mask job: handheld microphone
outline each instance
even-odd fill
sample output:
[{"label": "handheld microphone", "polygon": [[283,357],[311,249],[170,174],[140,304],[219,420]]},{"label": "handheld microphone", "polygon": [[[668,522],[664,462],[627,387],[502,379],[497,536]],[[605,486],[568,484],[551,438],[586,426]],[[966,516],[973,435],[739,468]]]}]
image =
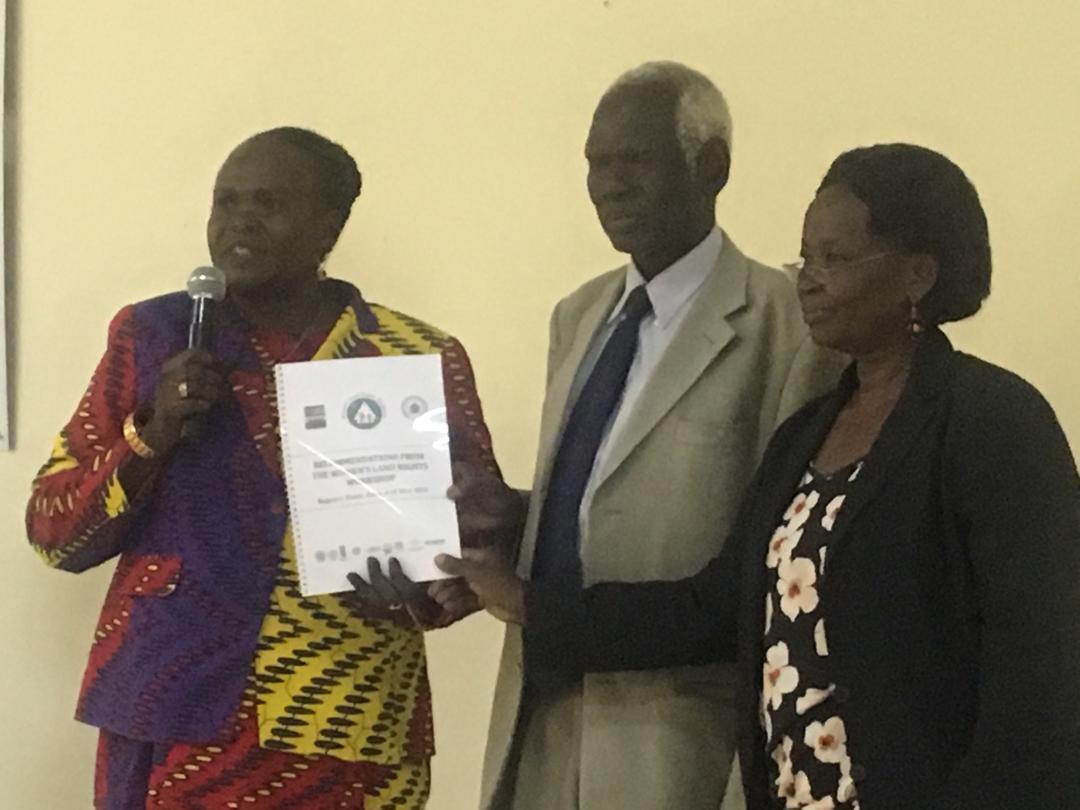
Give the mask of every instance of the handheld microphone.
[{"label": "handheld microphone", "polygon": [[226,278],[223,271],[213,266],[198,267],[190,274],[186,285],[188,294],[192,301],[192,311],[189,329],[188,347],[204,349],[208,351],[213,351],[215,311],[217,304],[225,298],[226,290]]},{"label": "handheld microphone", "polygon": [[[212,352],[214,347],[215,321],[217,304],[225,298],[226,290],[226,278],[223,271],[213,266],[198,267],[190,274],[186,285],[188,294],[192,301],[192,312],[189,326],[188,347],[201,349]],[[184,422],[181,432],[182,439],[196,439],[206,432],[206,415],[200,414],[189,418]]]}]

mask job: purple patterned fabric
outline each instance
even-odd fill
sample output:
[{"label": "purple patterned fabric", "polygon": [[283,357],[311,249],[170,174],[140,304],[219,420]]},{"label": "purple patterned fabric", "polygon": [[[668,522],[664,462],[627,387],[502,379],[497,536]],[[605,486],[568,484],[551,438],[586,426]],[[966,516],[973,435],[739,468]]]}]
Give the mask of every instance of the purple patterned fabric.
[{"label": "purple patterned fabric", "polygon": [[[178,448],[154,481],[135,498],[128,513],[117,519],[125,547],[106,604],[130,613],[124,636],[114,644],[95,645],[84,680],[76,718],[136,740],[201,742],[221,737],[245,687],[274,582],[286,524],[286,494],[278,470],[271,470],[251,439],[251,429],[236,402],[230,397],[214,413],[196,446]],[[165,360],[185,348],[191,301],[180,292],[141,302],[133,307],[137,402],[151,402]],[[231,320],[222,319],[215,354],[232,374],[255,377],[262,369],[246,335]],[[131,574],[149,561],[172,563],[171,587],[154,593],[136,592]],[[365,329],[378,329],[378,323],[352,287],[352,303]],[[71,566],[77,569],[103,561],[86,558]],[[76,554],[94,555],[90,547]]]}]

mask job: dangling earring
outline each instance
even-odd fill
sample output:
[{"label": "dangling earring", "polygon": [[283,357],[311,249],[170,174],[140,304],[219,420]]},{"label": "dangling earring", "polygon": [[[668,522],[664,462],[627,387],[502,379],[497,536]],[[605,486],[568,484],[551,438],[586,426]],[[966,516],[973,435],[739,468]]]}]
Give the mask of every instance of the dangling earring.
[{"label": "dangling earring", "polygon": [[319,281],[325,280],[328,276],[327,271],[325,265],[325,258],[319,265],[317,272],[317,277]]},{"label": "dangling earring", "polygon": [[924,330],[918,310],[918,303],[913,300],[911,304],[908,327],[909,334],[912,339],[917,338]]}]

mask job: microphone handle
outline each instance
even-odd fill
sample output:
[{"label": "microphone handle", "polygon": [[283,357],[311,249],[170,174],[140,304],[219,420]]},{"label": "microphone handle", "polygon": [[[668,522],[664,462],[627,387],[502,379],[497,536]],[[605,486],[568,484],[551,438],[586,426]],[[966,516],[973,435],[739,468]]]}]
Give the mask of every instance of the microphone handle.
[{"label": "microphone handle", "polygon": [[215,316],[215,302],[210,297],[201,296],[193,299],[192,315],[189,329],[188,348],[196,348],[213,352]]},{"label": "microphone handle", "polygon": [[[215,304],[214,300],[207,296],[200,296],[192,299],[193,305],[189,330],[188,347],[212,351],[214,346]],[[181,440],[186,441],[198,440],[207,433],[207,414],[196,414],[186,419],[181,429]]]},{"label": "microphone handle", "polygon": [[181,427],[181,441],[186,442],[199,440],[206,434],[208,427],[207,418],[207,414],[196,414],[186,418]]}]

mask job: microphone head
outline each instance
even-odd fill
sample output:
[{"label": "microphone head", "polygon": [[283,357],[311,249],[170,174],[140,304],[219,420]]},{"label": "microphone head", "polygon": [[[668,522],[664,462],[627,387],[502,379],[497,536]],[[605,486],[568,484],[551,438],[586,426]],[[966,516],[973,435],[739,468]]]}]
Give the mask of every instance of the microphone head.
[{"label": "microphone head", "polygon": [[225,298],[226,292],[226,278],[224,273],[221,269],[211,266],[205,266],[194,269],[188,278],[187,283],[187,293],[193,299],[207,298],[219,302]]}]

